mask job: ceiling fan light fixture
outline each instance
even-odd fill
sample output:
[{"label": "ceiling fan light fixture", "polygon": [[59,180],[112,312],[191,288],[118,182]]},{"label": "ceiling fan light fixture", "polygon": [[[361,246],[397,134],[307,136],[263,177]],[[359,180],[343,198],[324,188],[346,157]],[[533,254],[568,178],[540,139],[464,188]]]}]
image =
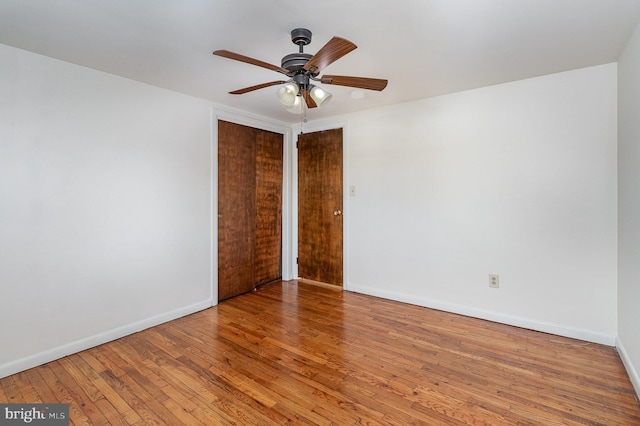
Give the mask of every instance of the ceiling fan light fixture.
[{"label": "ceiling fan light fixture", "polygon": [[312,87],[309,93],[310,97],[314,100],[318,107],[322,107],[323,103],[327,103],[332,97],[332,94],[317,86],[312,86]]},{"label": "ceiling fan light fixture", "polygon": [[214,50],[214,55],[260,67],[286,75],[290,79],[285,81],[281,80],[272,81],[232,91],[228,94],[238,95],[277,85],[281,85],[276,94],[279,101],[291,112],[304,114],[307,109],[313,109],[325,104],[331,99],[332,95],[323,89],[310,84],[311,80],[317,82],[370,90],[382,91],[389,81],[377,78],[330,75],[319,76],[323,69],[358,47],[349,40],[335,36],[324,45],[314,54],[305,53],[303,48],[310,43],[312,34],[310,30],[303,28],[297,28],[291,31],[291,41],[298,46],[298,52],[289,54],[283,57],[280,66],[269,63],[237,53],[226,50]]},{"label": "ceiling fan light fixture", "polygon": [[301,114],[302,112],[303,102],[301,96],[296,96],[294,102],[291,106],[287,106],[286,109],[290,112],[296,114]]},{"label": "ceiling fan light fixture", "polygon": [[297,84],[293,83],[287,83],[279,89],[277,93],[277,97],[280,102],[287,107],[293,107],[298,100],[298,96],[299,89]]}]

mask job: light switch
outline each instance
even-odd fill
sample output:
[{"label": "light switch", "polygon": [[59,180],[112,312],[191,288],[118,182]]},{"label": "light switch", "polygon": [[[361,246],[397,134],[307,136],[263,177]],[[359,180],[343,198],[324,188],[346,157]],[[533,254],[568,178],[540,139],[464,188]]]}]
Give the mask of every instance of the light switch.
[{"label": "light switch", "polygon": [[349,188],[349,195],[351,196],[355,196],[356,194],[356,189],[355,185],[351,185]]}]

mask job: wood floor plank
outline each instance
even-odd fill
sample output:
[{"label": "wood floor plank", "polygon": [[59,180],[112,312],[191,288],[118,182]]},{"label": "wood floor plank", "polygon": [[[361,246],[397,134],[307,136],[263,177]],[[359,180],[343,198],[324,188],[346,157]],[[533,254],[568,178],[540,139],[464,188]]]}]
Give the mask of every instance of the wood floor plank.
[{"label": "wood floor plank", "polygon": [[[42,378],[39,373],[37,368],[33,368],[25,371],[24,373],[27,379],[32,385],[34,389],[37,394],[33,402],[40,403],[44,403],[51,402],[55,401],[55,397],[46,382]],[[24,397],[24,400],[31,400],[28,398]]]},{"label": "wood floor plank", "polygon": [[[94,424],[89,420],[88,413],[84,412],[82,407],[75,401],[72,395],[77,393],[81,389],[77,388],[73,388],[70,390],[65,386],[56,373],[60,368],[56,360],[43,366],[37,367],[43,379],[49,386],[57,399],[56,403],[64,403],[69,404],[69,411],[70,419],[73,424]],[[52,401],[44,401],[48,403]],[[21,401],[24,402],[31,402],[29,401]]]},{"label": "wood floor plank", "polygon": [[27,400],[33,401],[37,403],[41,402],[39,394],[35,387],[31,382],[28,377],[27,372],[23,372],[19,373],[14,376],[15,385],[17,389],[19,389],[22,399]]},{"label": "wood floor plank", "polygon": [[2,402],[14,403],[18,403],[24,400],[23,399],[20,390],[16,383],[16,376],[18,375],[14,375],[0,380],[0,389],[2,390],[3,398]]},{"label": "wood floor plank", "polygon": [[[106,424],[108,423],[101,411],[95,404],[93,398],[95,395],[95,388],[89,380],[81,379],[80,375],[76,375],[69,360],[68,356],[51,363],[54,373],[57,377],[61,385],[64,386],[73,403],[74,408],[82,411],[83,415],[87,417],[91,424]],[[77,376],[80,382],[74,377]]]},{"label": "wood floor plank", "polygon": [[640,425],[640,405],[625,370],[614,348],[358,294],[293,281],[268,284],[252,292],[223,302],[217,306],[8,377],[0,379],[0,402],[70,403],[71,424],[104,425],[210,425],[214,424],[373,425]]},{"label": "wood floor plank", "polygon": [[[129,405],[103,378],[100,374],[104,369],[102,365],[93,357],[89,353],[89,351],[84,351],[71,358],[73,363],[82,371],[85,376],[99,391],[108,403],[101,402],[99,406],[103,413],[111,423],[134,424],[142,420]],[[112,414],[118,412],[118,417]]]}]

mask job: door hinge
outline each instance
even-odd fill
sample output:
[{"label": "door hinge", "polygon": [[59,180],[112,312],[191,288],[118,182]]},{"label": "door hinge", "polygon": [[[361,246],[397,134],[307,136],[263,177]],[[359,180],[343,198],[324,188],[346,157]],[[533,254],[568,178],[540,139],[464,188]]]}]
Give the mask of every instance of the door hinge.
[{"label": "door hinge", "polygon": [[296,260],[296,264],[299,264],[299,259],[297,256]]}]

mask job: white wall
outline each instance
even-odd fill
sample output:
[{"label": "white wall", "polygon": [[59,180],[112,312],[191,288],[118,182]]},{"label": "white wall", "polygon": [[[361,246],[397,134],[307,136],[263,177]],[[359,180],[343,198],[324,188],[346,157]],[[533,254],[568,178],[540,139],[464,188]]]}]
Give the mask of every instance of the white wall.
[{"label": "white wall", "polygon": [[[573,337],[613,345],[617,331],[617,275],[616,64],[609,64],[377,109],[347,116],[348,134],[347,185],[356,185],[357,196],[348,198],[346,236],[349,240],[347,289]],[[500,274],[500,289],[492,289],[487,285],[489,273]]]},{"label": "white wall", "polygon": [[618,348],[636,390],[640,396],[640,225],[640,107],[640,23],[620,57],[618,74],[619,142],[618,164],[619,170],[619,263],[618,278],[619,282],[618,295],[619,312],[618,325]]},{"label": "white wall", "polygon": [[212,305],[211,251],[211,200],[212,190],[211,141],[211,107],[207,102],[56,60],[0,45],[0,329],[0,377],[166,320]]}]

